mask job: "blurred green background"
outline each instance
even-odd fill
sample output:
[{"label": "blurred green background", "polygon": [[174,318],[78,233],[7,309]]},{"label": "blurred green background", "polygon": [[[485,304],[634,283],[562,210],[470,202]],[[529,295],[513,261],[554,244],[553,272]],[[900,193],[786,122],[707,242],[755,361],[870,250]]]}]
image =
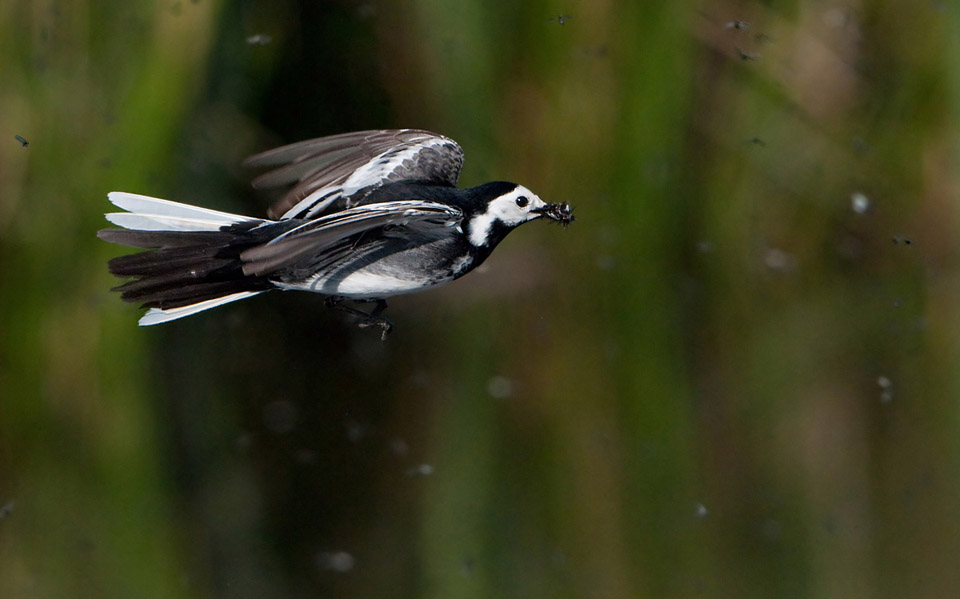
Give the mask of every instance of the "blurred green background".
[{"label": "blurred green background", "polygon": [[[960,5],[938,1],[599,1],[293,0],[4,0],[0,5],[0,586],[1,597],[464,597],[959,597],[960,566]],[[160,327],[137,328],[140,311],[113,295],[105,261],[125,250],[96,240],[113,189],[261,216],[271,198],[252,193],[241,159],[271,146],[332,133],[379,127],[421,127],[457,138],[467,155],[462,184],[514,179],[549,201],[571,202],[579,220],[567,230],[534,223],[511,236],[482,270],[443,290],[391,301],[394,334],[385,344],[309,294],[270,294]]]}]

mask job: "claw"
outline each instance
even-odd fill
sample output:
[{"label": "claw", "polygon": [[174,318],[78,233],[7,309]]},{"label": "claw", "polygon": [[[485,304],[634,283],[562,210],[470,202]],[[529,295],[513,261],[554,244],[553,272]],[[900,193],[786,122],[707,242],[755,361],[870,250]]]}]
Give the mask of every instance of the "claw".
[{"label": "claw", "polygon": [[388,335],[391,331],[393,327],[392,323],[388,319],[377,316],[371,316],[358,322],[358,328],[367,328],[377,326],[382,327],[381,337],[381,341],[386,341]]}]

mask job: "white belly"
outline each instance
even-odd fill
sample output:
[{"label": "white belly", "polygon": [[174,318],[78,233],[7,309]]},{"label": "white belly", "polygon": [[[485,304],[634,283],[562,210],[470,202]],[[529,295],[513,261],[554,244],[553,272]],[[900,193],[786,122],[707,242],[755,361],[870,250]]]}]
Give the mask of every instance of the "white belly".
[{"label": "white belly", "polygon": [[416,280],[395,277],[382,273],[361,270],[353,273],[336,282],[324,277],[316,277],[300,283],[275,283],[279,288],[293,290],[303,290],[330,295],[335,295],[355,299],[366,299],[381,298],[415,292],[439,286],[454,279],[450,278],[438,281]]},{"label": "white belly", "polygon": [[473,256],[465,255],[450,262],[443,256],[452,240],[442,239],[430,243],[403,249],[363,265],[345,261],[339,265],[327,268],[302,281],[275,281],[274,284],[283,289],[304,290],[331,296],[339,296],[355,299],[376,299],[415,292],[439,286],[448,283],[467,271],[473,263]]}]

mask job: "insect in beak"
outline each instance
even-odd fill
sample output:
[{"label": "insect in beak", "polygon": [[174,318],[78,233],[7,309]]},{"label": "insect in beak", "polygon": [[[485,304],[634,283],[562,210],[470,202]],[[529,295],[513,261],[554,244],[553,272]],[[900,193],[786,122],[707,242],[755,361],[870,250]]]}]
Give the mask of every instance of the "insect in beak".
[{"label": "insect in beak", "polygon": [[547,217],[557,222],[564,227],[567,226],[576,219],[572,214],[572,207],[566,203],[552,203],[542,207],[531,211]]}]

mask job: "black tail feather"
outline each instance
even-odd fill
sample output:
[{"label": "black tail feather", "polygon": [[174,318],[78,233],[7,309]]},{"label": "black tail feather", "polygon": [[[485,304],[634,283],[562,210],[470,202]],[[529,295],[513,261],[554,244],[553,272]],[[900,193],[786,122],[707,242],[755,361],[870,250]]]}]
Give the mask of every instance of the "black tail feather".
[{"label": "black tail feather", "polygon": [[273,288],[268,284],[257,285],[250,282],[229,281],[207,282],[185,285],[158,287],[149,290],[125,291],[121,296],[124,300],[133,302],[142,301],[143,307],[152,308],[169,309],[192,305],[201,302],[247,291],[263,291]]},{"label": "black tail feather", "polygon": [[183,271],[190,271],[202,266],[204,272],[211,270],[216,265],[222,267],[230,264],[232,258],[218,258],[217,254],[223,249],[216,247],[186,247],[182,248],[164,248],[112,258],[108,263],[108,268],[112,274],[121,277],[152,275],[158,275]]},{"label": "black tail feather", "polygon": [[237,237],[236,233],[228,231],[147,231],[112,228],[98,230],[97,237],[107,242],[134,247],[155,249],[160,248],[187,247],[191,246],[204,247],[223,246],[227,245]]},{"label": "black tail feather", "polygon": [[113,258],[108,265],[110,272],[116,276],[134,278],[113,289],[120,292],[124,301],[141,302],[144,308],[173,309],[245,291],[262,291],[275,288],[265,276],[244,276],[240,252],[263,243],[271,237],[263,231],[254,232],[248,227],[231,227],[217,231],[202,232],[144,231],[117,229],[105,229],[98,232],[98,237],[109,242],[149,249],[148,251]]}]

